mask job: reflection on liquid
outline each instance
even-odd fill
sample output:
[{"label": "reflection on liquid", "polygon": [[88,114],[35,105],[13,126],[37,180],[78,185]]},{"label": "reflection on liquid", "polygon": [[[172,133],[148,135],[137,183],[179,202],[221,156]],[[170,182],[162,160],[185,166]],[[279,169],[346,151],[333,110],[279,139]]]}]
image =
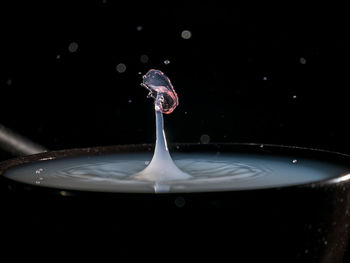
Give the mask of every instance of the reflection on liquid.
[{"label": "reflection on liquid", "polygon": [[[256,189],[310,183],[341,175],[345,176],[333,180],[350,180],[350,170],[346,167],[329,164],[324,162],[298,158],[298,163],[293,164],[293,158],[270,156],[242,154],[228,154],[222,153],[218,156],[214,154],[194,153],[190,154],[178,153],[173,154],[174,162],[178,168],[191,177],[187,178],[174,180],[170,178],[159,181],[134,177],[145,168],[152,157],[150,153],[131,153],[127,154],[120,154],[100,156],[67,158],[39,162],[12,168],[7,171],[5,176],[12,179],[33,185],[41,176],[40,187],[55,187],[65,189],[72,189],[96,191],[121,192],[140,192],[149,193],[222,191],[233,190]],[[38,169],[44,169],[40,174],[35,174]]]}]

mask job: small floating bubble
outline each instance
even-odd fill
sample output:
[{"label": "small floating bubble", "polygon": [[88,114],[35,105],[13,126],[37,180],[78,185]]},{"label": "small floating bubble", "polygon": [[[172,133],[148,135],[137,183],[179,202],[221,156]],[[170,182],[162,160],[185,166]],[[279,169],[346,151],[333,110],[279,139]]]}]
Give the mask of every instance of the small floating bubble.
[{"label": "small floating bubble", "polygon": [[264,145],[262,144],[261,143],[260,148],[264,148]]},{"label": "small floating bubble", "polygon": [[145,165],[148,165],[150,162],[151,161],[145,161]]},{"label": "small floating bubble", "polygon": [[302,64],[306,64],[306,59],[303,57],[302,56],[299,60],[300,63]]},{"label": "small floating bubble", "polygon": [[293,95],[292,98],[295,99],[298,97],[295,95]]},{"label": "small floating bubble", "polygon": [[145,55],[141,55],[140,58],[140,62],[143,63],[148,63],[149,59],[149,57],[148,56],[144,54]]},{"label": "small floating bubble", "polygon": [[69,44],[68,48],[69,52],[73,53],[77,51],[79,46],[78,45],[76,42],[73,42]]},{"label": "small floating bubble", "polygon": [[177,197],[175,200],[175,205],[180,208],[184,207],[185,205],[185,199],[182,197]]},{"label": "small floating bubble", "polygon": [[129,98],[128,103],[132,103],[132,100],[130,99]]},{"label": "small floating bubble", "polygon": [[264,75],[263,80],[266,81],[267,79],[266,75],[265,77]]},{"label": "small floating bubble", "polygon": [[190,39],[192,35],[191,31],[187,30],[183,30],[181,33],[181,37],[184,39]]},{"label": "small floating bubble", "polygon": [[6,83],[8,86],[12,85],[12,80],[10,79],[8,79]]},{"label": "small floating bubble", "polygon": [[126,70],[126,65],[123,63],[119,63],[116,67],[116,69],[118,72],[119,73],[124,73]]},{"label": "small floating bubble", "polygon": [[137,32],[138,31],[142,31],[143,29],[143,27],[139,25],[139,26],[136,27]]},{"label": "small floating bubble", "polygon": [[165,60],[164,63],[166,65],[170,64],[170,61],[169,60]]},{"label": "small floating bubble", "polygon": [[56,59],[60,59],[61,57],[61,55],[59,53],[57,56],[56,54]]},{"label": "small floating bubble", "polygon": [[292,163],[295,164],[298,162],[295,158],[293,161],[292,159]]},{"label": "small floating bubble", "polygon": [[42,182],[38,181],[35,181],[35,184],[40,184]]},{"label": "small floating bubble", "polygon": [[210,136],[206,134],[203,134],[202,136],[201,134],[200,141],[202,144],[208,144],[210,141]]},{"label": "small floating bubble", "polygon": [[63,190],[58,193],[62,196],[67,196],[70,194],[66,191],[63,191]]}]

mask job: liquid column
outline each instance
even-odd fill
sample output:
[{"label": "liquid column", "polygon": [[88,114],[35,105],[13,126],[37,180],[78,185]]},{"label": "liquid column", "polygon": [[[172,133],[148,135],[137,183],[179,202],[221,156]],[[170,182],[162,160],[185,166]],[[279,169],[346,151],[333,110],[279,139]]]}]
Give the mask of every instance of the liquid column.
[{"label": "liquid column", "polygon": [[[148,83],[147,87],[150,91],[149,97],[155,98],[155,104],[154,102],[156,121],[156,142],[154,154],[152,159],[149,165],[145,169],[133,176],[134,179],[152,181],[156,182],[155,190],[158,182],[164,184],[164,183],[175,180],[185,180],[191,178],[191,176],[185,173],[178,168],[174,163],[170,155],[167,145],[166,136],[165,137],[163,117],[164,105],[169,106],[169,100],[170,102],[168,91],[170,90],[165,86],[156,86]],[[160,77],[166,77],[163,73],[159,72],[161,73]],[[154,73],[152,69],[146,76],[150,73]],[[151,75],[151,79],[155,79]],[[159,74],[157,70],[155,73]]]}]

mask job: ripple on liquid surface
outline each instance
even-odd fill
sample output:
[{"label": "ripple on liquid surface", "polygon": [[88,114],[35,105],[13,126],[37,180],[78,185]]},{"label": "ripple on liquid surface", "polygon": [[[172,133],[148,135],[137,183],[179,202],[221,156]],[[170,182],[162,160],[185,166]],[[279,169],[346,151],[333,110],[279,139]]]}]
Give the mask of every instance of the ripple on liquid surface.
[{"label": "ripple on liquid surface", "polygon": [[213,154],[188,154],[176,153],[172,155],[175,163],[180,169],[191,176],[188,180],[166,180],[162,181],[142,180],[135,178],[134,175],[143,170],[149,163],[152,155],[146,154],[120,154],[99,156],[66,158],[39,162],[20,166],[9,169],[4,175],[8,178],[25,183],[34,184],[40,179],[40,186],[47,187],[94,191],[121,192],[145,192],[149,193],[160,192],[195,192],[256,189],[292,185],[313,182],[344,174],[346,168],[334,165],[306,159],[298,159],[298,164],[293,164],[290,158],[275,156],[271,157],[255,155],[221,154],[217,156]]}]

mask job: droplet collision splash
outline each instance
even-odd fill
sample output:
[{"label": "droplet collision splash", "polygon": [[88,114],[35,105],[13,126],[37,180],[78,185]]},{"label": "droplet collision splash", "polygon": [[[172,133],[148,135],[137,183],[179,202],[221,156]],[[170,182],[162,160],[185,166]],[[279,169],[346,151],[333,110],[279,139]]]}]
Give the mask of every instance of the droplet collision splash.
[{"label": "droplet collision splash", "polygon": [[148,96],[155,100],[154,104],[156,117],[156,144],[153,157],[149,165],[145,169],[133,176],[133,179],[153,181],[155,182],[155,189],[156,193],[160,189],[166,189],[166,186],[160,186],[158,182],[164,182],[174,180],[182,180],[192,178],[189,174],[183,172],[175,165],[170,155],[168,148],[164,130],[163,113],[170,114],[178,105],[178,97],[168,77],[162,72],[158,70],[150,69],[143,77],[143,81],[140,85],[146,88],[149,92]]},{"label": "droplet collision splash", "polygon": [[[5,177],[42,187],[50,187],[66,189],[74,189],[94,191],[149,193],[165,193],[217,191],[271,188],[269,187],[286,186],[314,182],[347,172],[350,173],[348,167],[341,166],[310,160],[286,156],[282,157],[273,155],[265,156],[266,151],[264,145],[257,145],[265,154],[249,154],[221,152],[216,151],[202,152],[189,152],[178,151],[173,154],[175,163],[171,157],[168,149],[163,122],[163,113],[169,114],[179,105],[178,97],[168,77],[160,71],[152,69],[144,75],[142,84],[149,92],[148,97],[154,98],[154,106],[156,118],[156,143],[153,158],[150,148],[143,152],[136,153],[122,152],[111,155],[89,156],[88,160],[82,156],[53,159],[56,157],[42,157],[40,161],[15,167],[6,172]],[[208,144],[211,136],[204,134],[200,138],[201,144]],[[178,199],[176,204],[179,208],[184,205],[184,200]],[[126,65],[121,63],[121,69],[125,71]],[[61,195],[67,195],[67,191],[60,191]],[[129,104],[134,101],[130,97]],[[180,149],[179,145],[175,148]]]},{"label": "droplet collision splash", "polygon": [[169,78],[162,72],[158,70],[150,69],[143,77],[143,81],[140,85],[144,87],[149,91],[148,97],[155,99],[155,103],[156,107],[160,107],[159,110],[163,113],[168,114],[172,113],[179,103],[177,95],[171,83]]}]

